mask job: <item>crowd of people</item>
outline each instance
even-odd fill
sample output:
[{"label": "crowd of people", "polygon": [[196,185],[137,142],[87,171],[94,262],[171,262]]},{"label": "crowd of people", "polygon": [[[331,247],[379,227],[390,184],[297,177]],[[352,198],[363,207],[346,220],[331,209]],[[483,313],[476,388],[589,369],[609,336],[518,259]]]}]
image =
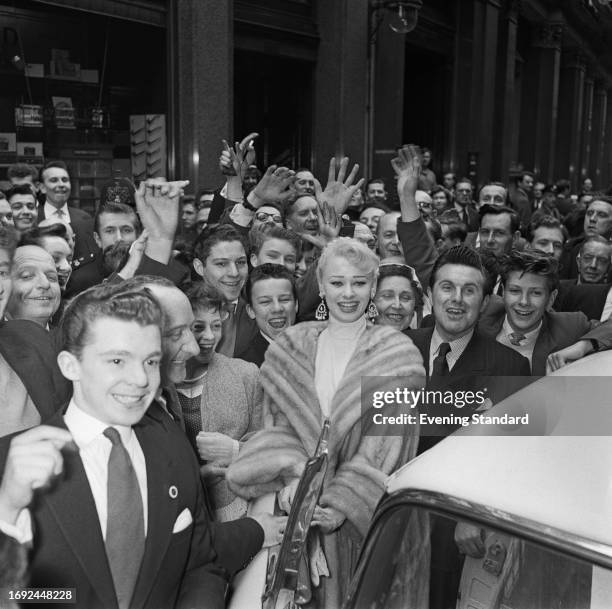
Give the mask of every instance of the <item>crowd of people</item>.
[{"label": "crowd of people", "polygon": [[[333,609],[341,606],[364,536],[388,475],[454,430],[453,424],[425,430],[408,424],[401,435],[381,427],[369,434],[362,404],[362,378],[368,377],[371,391],[387,388],[389,379],[400,378],[407,389],[475,389],[476,378],[490,378],[488,405],[497,403],[521,385],[612,343],[611,241],[612,199],[585,180],[582,191],[573,197],[566,179],[547,186],[525,171],[510,185],[492,181],[479,186],[447,172],[439,184],[429,150],[404,145],[393,160],[396,197],[382,179],[363,180],[348,158],[331,158],[325,187],[308,168],[256,167],[252,134],[230,147],[225,141],[218,161],[224,187],[189,194],[189,182],[148,179],[128,193],[109,190],[93,217],[69,204],[72,180],[61,159],[43,166],[11,165],[8,186],[0,198],[0,473],[0,587],[74,590],[80,607],[225,607],[228,584],[262,547],[280,543],[305,463],[315,452],[324,422],[329,422],[328,467],[310,527],[300,591],[307,606]],[[269,493],[278,493],[274,512],[249,516],[249,501]],[[447,560],[435,561],[438,544],[432,539],[432,583],[456,570]],[[480,550],[467,530],[455,540],[456,550],[472,556]],[[449,601],[432,586],[430,607],[446,607]],[[424,407],[440,413],[440,404]]]}]

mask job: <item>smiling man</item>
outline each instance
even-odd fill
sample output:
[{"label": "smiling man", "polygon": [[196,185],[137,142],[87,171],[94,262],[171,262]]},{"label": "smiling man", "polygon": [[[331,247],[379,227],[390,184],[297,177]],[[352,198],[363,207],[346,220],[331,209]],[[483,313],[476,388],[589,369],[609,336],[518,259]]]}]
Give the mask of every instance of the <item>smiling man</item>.
[{"label": "smiling man", "polygon": [[22,232],[34,228],[37,223],[37,209],[38,205],[35,193],[32,186],[28,184],[22,184],[13,186],[5,192],[6,197],[10,206],[14,225],[16,229]]},{"label": "smiling man", "polygon": [[[65,314],[63,329],[63,348],[57,359],[63,374],[73,383],[74,393],[65,413],[59,413],[45,426],[14,437],[7,452],[0,494],[0,519],[21,542],[34,538],[30,561],[30,586],[44,587],[52,576],[55,587],[77,589],[72,607],[89,609],[141,607],[145,608],[201,606],[215,609],[224,607],[225,581],[215,553],[196,460],[182,431],[159,409],[147,412],[160,384],[162,313],[156,301],[146,293],[122,292],[120,287],[105,285],[86,291],[73,302]],[[40,481],[61,473],[61,479],[36,494],[44,496],[44,500],[31,502]],[[61,451],[71,441],[75,448]],[[69,508],[77,503],[79,510]]]},{"label": "smiling man", "polygon": [[[464,391],[482,389],[477,377],[530,376],[529,362],[523,357],[476,330],[479,314],[485,309],[489,300],[490,283],[487,279],[487,273],[478,254],[466,246],[455,246],[443,252],[435,263],[430,279],[428,294],[432,302],[434,327],[403,331],[411,338],[422,354],[428,378],[428,387],[432,389],[452,388]],[[446,426],[436,431],[436,437],[423,437],[419,446],[420,452],[432,446],[443,436],[455,430],[456,426]],[[488,396],[495,402],[511,392],[502,382],[493,388],[492,382],[487,382],[489,389]],[[442,408],[442,413],[438,407],[436,414],[449,414],[449,407]]]},{"label": "smiling man", "polygon": [[62,161],[50,161],[44,166],[40,176],[41,180],[40,191],[44,194],[45,200],[44,204],[38,207],[38,223],[48,218],[68,224],[72,227],[75,235],[75,244],[73,262],[73,272],[67,288],[67,295],[73,296],[80,291],[96,283],[82,280],[90,272],[88,266],[96,264],[98,248],[93,236],[94,226],[93,218],[86,212],[78,208],[68,205],[71,193],[71,182],[66,164]]},{"label": "smiling man", "polygon": [[247,313],[257,324],[259,330],[258,334],[245,351],[236,354],[237,357],[260,366],[263,362],[267,348],[277,337],[281,333],[295,323],[298,306],[296,289],[293,274],[283,265],[266,263],[256,267],[251,273],[246,285]]},{"label": "smiling man", "polygon": [[246,312],[246,303],[240,294],[246,282],[248,271],[246,248],[241,235],[231,226],[221,225],[204,240],[198,241],[195,248],[193,265],[196,272],[207,283],[220,292],[228,305],[230,316],[224,321],[223,338],[219,343],[217,351],[229,357],[243,350],[257,334],[257,327],[254,321],[249,318]]},{"label": "smiling man", "polygon": [[58,308],[61,300],[61,294],[58,274],[52,256],[41,247],[34,245],[27,245],[16,248],[11,274],[12,280],[12,292],[6,310],[6,314],[9,319],[29,320],[45,327]]},{"label": "smiling man", "polygon": [[489,337],[494,338],[501,344],[511,348],[528,359],[533,375],[546,375],[546,361],[549,354],[574,344],[585,334],[595,327],[582,312],[555,312],[551,310],[558,292],[559,282],[557,261],[550,256],[539,252],[519,252],[515,251],[502,260],[502,273],[504,284],[503,306],[499,304],[489,307],[479,321],[478,329]]}]

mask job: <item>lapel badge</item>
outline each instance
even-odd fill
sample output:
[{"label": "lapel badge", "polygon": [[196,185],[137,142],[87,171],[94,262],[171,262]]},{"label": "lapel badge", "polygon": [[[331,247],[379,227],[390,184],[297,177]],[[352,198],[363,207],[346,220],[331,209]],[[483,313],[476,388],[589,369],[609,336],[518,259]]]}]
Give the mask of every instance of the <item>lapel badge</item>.
[{"label": "lapel badge", "polygon": [[176,499],[178,496],[178,490],[176,486],[173,485],[169,487],[169,495],[171,499]]}]

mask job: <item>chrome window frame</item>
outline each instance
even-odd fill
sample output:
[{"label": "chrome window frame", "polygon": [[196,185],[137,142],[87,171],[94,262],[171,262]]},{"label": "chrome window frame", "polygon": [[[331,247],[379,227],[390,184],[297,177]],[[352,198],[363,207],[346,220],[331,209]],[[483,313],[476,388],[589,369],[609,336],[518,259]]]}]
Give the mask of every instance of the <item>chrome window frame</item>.
[{"label": "chrome window frame", "polygon": [[550,549],[607,569],[612,570],[612,546],[586,538],[495,508],[466,500],[449,494],[415,489],[405,489],[383,497],[374,515],[363,545],[356,570],[352,577],[349,591],[342,609],[351,609],[354,605],[357,592],[377,539],[378,524],[392,510],[401,505],[423,508],[441,515],[467,520],[487,527],[493,527],[502,532],[517,536]]}]

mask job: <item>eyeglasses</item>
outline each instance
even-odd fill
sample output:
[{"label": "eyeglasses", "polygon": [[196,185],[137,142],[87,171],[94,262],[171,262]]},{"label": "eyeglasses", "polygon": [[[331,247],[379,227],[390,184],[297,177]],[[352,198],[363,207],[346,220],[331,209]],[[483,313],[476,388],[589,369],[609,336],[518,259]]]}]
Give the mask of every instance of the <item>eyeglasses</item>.
[{"label": "eyeglasses", "polygon": [[266,222],[270,218],[276,223],[282,223],[282,217],[278,214],[269,213],[265,212],[258,212],[254,215],[256,219],[261,222]]}]

